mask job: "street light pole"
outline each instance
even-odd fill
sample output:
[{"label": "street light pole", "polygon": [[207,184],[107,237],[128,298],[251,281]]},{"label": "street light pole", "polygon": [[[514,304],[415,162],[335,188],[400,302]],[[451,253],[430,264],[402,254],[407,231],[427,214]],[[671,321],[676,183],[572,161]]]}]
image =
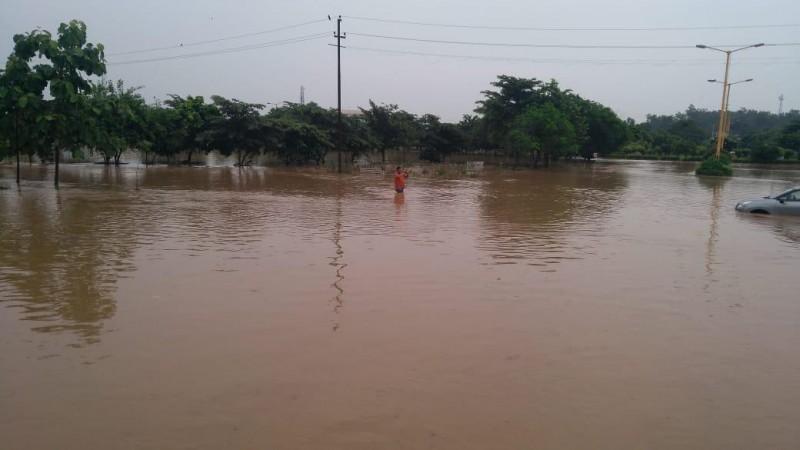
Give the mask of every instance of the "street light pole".
[{"label": "street light pole", "polygon": [[[715,79],[709,79],[708,82],[715,83],[723,84],[723,90],[724,100],[723,105],[724,117],[722,125],[723,134],[725,140],[730,130],[729,104],[731,88],[734,85],[753,81],[753,77],[748,79],[741,80],[731,83],[721,82]],[[717,136],[719,139],[719,132]]]},{"label": "street light pole", "polygon": [[725,50],[701,44],[696,45],[697,48],[704,49],[708,49],[721,52],[726,54],[725,74],[724,76],[723,87],[717,137],[715,148],[715,158],[719,159],[725,140],[724,131],[725,123],[727,119],[727,99],[729,91],[729,86],[728,82],[730,63],[732,53],[750,48],[760,47],[765,45],[760,43],[731,50]]}]

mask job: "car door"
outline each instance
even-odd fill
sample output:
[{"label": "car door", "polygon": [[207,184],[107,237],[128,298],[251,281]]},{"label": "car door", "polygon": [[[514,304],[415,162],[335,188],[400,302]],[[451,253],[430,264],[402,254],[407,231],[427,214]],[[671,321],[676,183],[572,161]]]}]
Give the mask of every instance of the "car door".
[{"label": "car door", "polygon": [[775,204],[772,208],[772,212],[776,214],[793,215],[800,215],[800,189],[792,191],[786,192],[774,198]]},{"label": "car door", "polygon": [[800,216],[800,189],[785,193],[776,199],[780,202],[775,207],[775,212],[780,214],[789,215],[796,215]]}]

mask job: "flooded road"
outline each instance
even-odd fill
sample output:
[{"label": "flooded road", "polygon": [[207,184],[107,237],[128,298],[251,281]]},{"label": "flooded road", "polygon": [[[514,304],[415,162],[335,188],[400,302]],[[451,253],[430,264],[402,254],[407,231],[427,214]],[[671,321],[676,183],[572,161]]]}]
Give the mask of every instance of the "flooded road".
[{"label": "flooded road", "polygon": [[62,190],[55,192],[45,168],[27,168],[21,193],[14,187],[12,167],[0,166],[0,235],[0,449],[574,449],[708,449],[797,448],[800,438],[800,219],[742,216],[732,210],[736,200],[775,193],[800,182],[800,171],[739,169],[733,179],[698,179],[684,163],[600,162],[538,171],[486,170],[477,176],[453,178],[412,175],[405,196],[395,196],[390,178],[372,174],[342,176],[255,168],[150,168],[140,171],[77,165],[62,167]]}]

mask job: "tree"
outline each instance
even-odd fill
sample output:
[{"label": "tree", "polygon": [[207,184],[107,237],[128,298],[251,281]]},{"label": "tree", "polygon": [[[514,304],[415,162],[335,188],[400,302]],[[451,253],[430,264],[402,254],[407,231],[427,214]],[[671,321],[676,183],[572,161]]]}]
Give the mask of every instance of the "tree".
[{"label": "tree", "polygon": [[397,105],[378,105],[370,99],[369,101],[370,109],[365,109],[361,108],[361,111],[378,145],[381,152],[382,162],[385,163],[386,159],[386,150],[395,146],[399,140],[401,134],[401,130],[398,124],[392,117],[399,109]]},{"label": "tree", "polygon": [[263,150],[268,137],[269,129],[268,124],[262,120],[259,113],[266,105],[260,104],[247,103],[234,99],[229,100],[219,96],[212,96],[212,100],[221,114],[209,122],[208,138],[214,147],[226,156],[236,153],[237,166],[242,167],[250,164],[253,156]]},{"label": "tree", "polygon": [[[150,106],[146,106],[144,115],[146,136],[149,143],[144,149],[143,159],[145,164],[151,164],[155,162],[156,157],[160,156],[171,160],[182,143],[183,137],[183,133],[179,129],[181,123],[177,112],[171,108],[163,108],[158,102],[154,105]],[[152,153],[152,159],[147,157]]]},{"label": "tree", "polygon": [[778,147],[772,146],[766,143],[760,143],[750,150],[750,160],[754,162],[763,163],[768,163],[776,161],[781,156],[781,152]]},{"label": "tree", "polygon": [[342,145],[345,151],[349,151],[353,160],[360,155],[368,152],[377,147],[377,143],[369,128],[366,118],[362,115],[358,116],[343,116],[343,138]]},{"label": "tree", "polygon": [[457,125],[448,123],[442,123],[436,115],[426,114],[420,118],[419,122],[422,132],[422,136],[420,142],[422,149],[420,156],[423,159],[434,162],[443,162],[449,154],[453,153],[462,148],[466,141],[466,137],[463,132]]},{"label": "tree", "polygon": [[462,118],[458,125],[461,130],[464,134],[466,140],[464,145],[465,149],[472,151],[485,150],[491,147],[488,136],[486,121],[477,115],[465,114]]},{"label": "tree", "polygon": [[121,156],[124,151],[131,148],[149,147],[150,143],[146,129],[145,104],[144,99],[136,92],[141,88],[125,88],[123,81],[119,80],[116,84],[112,82],[101,82],[93,85],[88,100],[90,114],[93,120],[89,141],[103,156],[106,165],[113,159],[115,165],[119,165]]},{"label": "tree", "polygon": [[783,128],[780,135],[779,142],[782,147],[800,152],[800,119],[799,119],[792,122]]},{"label": "tree", "polygon": [[277,119],[287,119],[306,124],[315,126],[329,134],[332,139],[337,125],[337,112],[333,109],[326,109],[313,102],[302,104],[287,102],[282,106],[272,109],[269,114],[269,117]]},{"label": "tree", "polygon": [[277,155],[287,165],[299,165],[311,162],[321,164],[328,150],[333,147],[328,134],[315,126],[286,119],[266,119],[266,125]]},{"label": "tree", "polygon": [[86,123],[87,117],[85,93],[90,90],[91,85],[85,76],[103,75],[106,70],[104,59],[104,48],[102,44],[95,45],[87,42],[86,25],[82,22],[73,20],[58,27],[58,39],[42,39],[38,41],[38,54],[50,62],[42,65],[40,71],[48,76],[51,98],[49,111],[43,118],[49,122],[50,135],[54,143],[55,167],[54,184],[58,189],[60,152],[64,149],[74,149],[86,142]]},{"label": "tree", "polygon": [[16,162],[16,183],[20,184],[20,155],[22,151],[30,152],[40,135],[37,129],[37,121],[41,111],[44,91],[50,75],[49,70],[46,66],[39,65],[32,68],[30,62],[44,42],[49,39],[49,34],[37,30],[24,34],[14,35],[14,50],[8,58],[4,69],[0,71],[0,129],[5,136],[4,143],[15,156]]},{"label": "tree", "polygon": [[586,139],[583,140],[581,147],[582,156],[587,160],[593,158],[594,154],[606,155],[614,151],[619,149],[627,143],[630,137],[630,130],[627,124],[620,119],[612,110],[604,106],[594,102],[584,100],[582,106],[582,113],[586,123]]},{"label": "tree", "polygon": [[212,104],[206,104],[203,96],[188,96],[184,98],[177,95],[171,94],[165,103],[174,110],[177,119],[178,151],[186,152],[187,156],[186,164],[191,165],[193,153],[200,151],[205,154],[211,149],[210,142],[205,139],[208,135],[204,132],[212,121],[220,115],[216,106]]},{"label": "tree", "polygon": [[708,136],[696,123],[689,119],[679,119],[671,124],[667,131],[671,134],[679,137],[693,143],[698,144],[706,140]]},{"label": "tree", "polygon": [[396,104],[383,104],[379,105],[370,100],[370,108],[361,110],[371,133],[381,152],[382,162],[386,162],[386,149],[404,149],[418,145],[421,132],[416,117],[408,112],[400,109]]},{"label": "tree", "polygon": [[578,150],[578,138],[574,126],[566,115],[549,102],[539,106],[531,106],[522,114],[517,117],[512,124],[511,145],[528,145],[528,151],[533,157],[533,163],[535,168],[540,160],[544,160],[545,166],[548,166],[551,159],[570,154]]},{"label": "tree", "polygon": [[507,139],[507,134],[511,130],[513,121],[530,106],[538,101],[543,82],[534,78],[528,79],[499,74],[498,79],[490,84],[498,90],[488,90],[480,92],[486,98],[477,102],[479,106],[475,110],[484,120],[487,127],[489,139],[496,145],[502,145]]}]

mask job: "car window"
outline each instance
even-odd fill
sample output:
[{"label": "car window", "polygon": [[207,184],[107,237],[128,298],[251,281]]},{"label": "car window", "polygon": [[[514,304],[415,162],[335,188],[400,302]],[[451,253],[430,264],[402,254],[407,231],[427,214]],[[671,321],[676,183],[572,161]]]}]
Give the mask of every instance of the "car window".
[{"label": "car window", "polygon": [[788,193],[786,196],[786,200],[789,201],[800,201],[800,190],[796,190],[796,191]]}]

